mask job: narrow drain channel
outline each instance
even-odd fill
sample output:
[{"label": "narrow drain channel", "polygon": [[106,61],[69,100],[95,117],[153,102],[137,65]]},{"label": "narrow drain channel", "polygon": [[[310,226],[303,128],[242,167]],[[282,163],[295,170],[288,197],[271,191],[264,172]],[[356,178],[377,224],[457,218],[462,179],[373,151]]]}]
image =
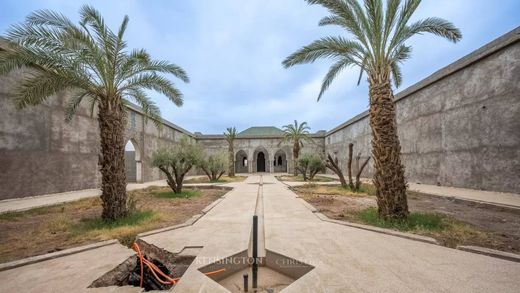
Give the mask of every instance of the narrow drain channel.
[{"label": "narrow drain channel", "polygon": [[198,269],[200,272],[205,273],[224,269],[223,273],[216,275],[209,275],[207,276],[233,293],[244,292],[268,292],[272,293],[279,292],[313,269],[314,267],[284,255],[266,249],[265,233],[264,210],[263,177],[260,175],[254,212],[248,248],[240,252]]},{"label": "narrow drain channel", "polygon": [[[260,175],[259,183],[255,207],[254,216],[257,216],[258,221],[257,242],[257,249],[258,253],[257,258],[263,258],[266,256],[265,243],[264,215],[263,192],[263,177],[264,176]],[[248,249],[248,257],[253,258],[253,227],[250,234],[250,239]]]}]

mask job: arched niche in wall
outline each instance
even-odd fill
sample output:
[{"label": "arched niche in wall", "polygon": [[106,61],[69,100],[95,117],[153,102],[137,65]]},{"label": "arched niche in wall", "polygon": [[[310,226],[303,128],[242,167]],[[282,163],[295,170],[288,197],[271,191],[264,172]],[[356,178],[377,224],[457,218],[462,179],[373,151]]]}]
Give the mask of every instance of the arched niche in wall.
[{"label": "arched niche in wall", "polygon": [[141,152],[139,147],[137,143],[133,138],[127,141],[125,148],[125,170],[126,178],[127,182],[142,182],[142,171]]},{"label": "arched niche in wall", "polygon": [[284,150],[280,149],[275,152],[273,159],[274,172],[281,172],[286,173],[288,170],[287,160],[287,156]]},{"label": "arched niche in wall", "polygon": [[248,160],[247,154],[244,150],[240,150],[236,153],[235,158],[235,172],[238,173],[248,173],[248,167],[250,163]]}]

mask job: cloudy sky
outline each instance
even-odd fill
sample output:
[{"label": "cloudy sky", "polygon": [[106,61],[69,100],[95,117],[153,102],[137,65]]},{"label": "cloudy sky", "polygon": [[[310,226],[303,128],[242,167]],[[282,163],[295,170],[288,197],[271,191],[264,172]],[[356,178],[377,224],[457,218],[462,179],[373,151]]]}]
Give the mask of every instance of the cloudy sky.
[{"label": "cloudy sky", "polygon": [[[4,33],[10,25],[21,21],[34,9],[52,9],[60,12],[77,21],[77,11],[82,4],[89,4],[99,9],[110,26],[116,30],[125,14],[131,17],[126,37],[130,48],[146,48],[154,58],[168,60],[181,66],[187,71],[191,79],[189,84],[174,80],[185,96],[185,105],[179,109],[159,94],[151,95],[160,107],[164,118],[192,132],[221,133],[227,127],[236,126],[239,131],[252,126],[282,126],[295,120],[308,122],[313,131],[332,128],[367,109],[367,83],[356,86],[358,69],[345,70],[320,101],[316,101],[322,79],[331,62],[326,60],[285,69],[280,65],[283,59],[298,48],[322,36],[344,34],[341,30],[331,27],[318,27],[318,21],[328,13],[318,5],[308,6],[304,0],[194,0],[160,1],[156,0],[94,1],[46,0],[36,1],[0,0],[0,34]],[[398,92],[419,81],[436,71],[520,25],[520,0],[424,0],[415,15],[415,19],[436,16],[451,20],[463,33],[462,41],[455,44],[431,35],[416,36],[408,42],[414,47],[412,58],[403,65],[404,82]]]}]

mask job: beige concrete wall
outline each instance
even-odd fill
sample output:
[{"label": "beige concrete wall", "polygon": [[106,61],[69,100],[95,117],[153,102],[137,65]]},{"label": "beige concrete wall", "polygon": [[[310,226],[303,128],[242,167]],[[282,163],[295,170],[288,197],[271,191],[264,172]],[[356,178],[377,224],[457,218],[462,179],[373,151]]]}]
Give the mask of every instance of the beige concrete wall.
[{"label": "beige concrete wall", "polygon": [[[499,191],[520,193],[520,28],[519,28],[443,69],[396,95],[397,121],[402,150],[402,159],[406,169],[406,177],[409,182]],[[371,140],[368,113],[363,113],[327,133],[325,140],[326,152],[336,153],[346,169],[348,143],[355,143],[355,155],[359,152],[366,157],[371,153]],[[371,163],[364,175],[369,177],[373,172]]]},{"label": "beige concrete wall", "polygon": [[[63,93],[49,99],[41,105],[20,110],[16,109],[13,100],[9,95],[16,81],[21,78],[21,73],[0,77],[0,199],[15,198],[99,187],[101,178],[97,163],[99,148],[99,133],[96,119],[91,117],[88,105],[83,105],[69,124],[64,122],[64,108],[69,94]],[[150,166],[151,154],[160,147],[179,141],[182,136],[192,135],[180,129],[174,128],[171,123],[166,123],[160,132],[152,122],[145,123],[142,114],[136,109],[128,109],[127,129],[125,136],[127,140],[132,139],[136,144],[141,160],[141,181],[151,181],[165,178],[158,170]],[[131,127],[131,112],[135,113],[135,127]]]}]

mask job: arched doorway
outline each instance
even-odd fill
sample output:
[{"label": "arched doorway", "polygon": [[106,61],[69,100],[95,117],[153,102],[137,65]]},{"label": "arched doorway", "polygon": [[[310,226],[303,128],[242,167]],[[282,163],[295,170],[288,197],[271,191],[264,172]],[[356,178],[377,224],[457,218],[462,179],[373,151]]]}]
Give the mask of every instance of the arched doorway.
[{"label": "arched doorway", "polygon": [[247,154],[244,150],[240,150],[236,153],[235,160],[235,172],[238,173],[247,173],[248,171],[248,166],[249,162],[248,161]]},{"label": "arched doorway", "polygon": [[257,155],[257,160],[256,158],[257,164],[257,172],[266,172],[266,162],[265,155],[261,150]]},{"label": "arched doorway", "polygon": [[253,162],[253,163],[251,167],[251,172],[270,172],[271,170],[270,161],[270,155],[266,148],[260,146],[255,149],[252,156]]},{"label": "arched doorway", "polygon": [[274,172],[283,172],[283,173],[287,172],[287,164],[286,153],[281,149],[275,153],[273,160],[274,170]]},{"label": "arched doorway", "polygon": [[141,165],[140,150],[136,142],[132,139],[126,143],[125,148],[125,170],[126,178],[127,182],[142,182],[141,173]]}]

